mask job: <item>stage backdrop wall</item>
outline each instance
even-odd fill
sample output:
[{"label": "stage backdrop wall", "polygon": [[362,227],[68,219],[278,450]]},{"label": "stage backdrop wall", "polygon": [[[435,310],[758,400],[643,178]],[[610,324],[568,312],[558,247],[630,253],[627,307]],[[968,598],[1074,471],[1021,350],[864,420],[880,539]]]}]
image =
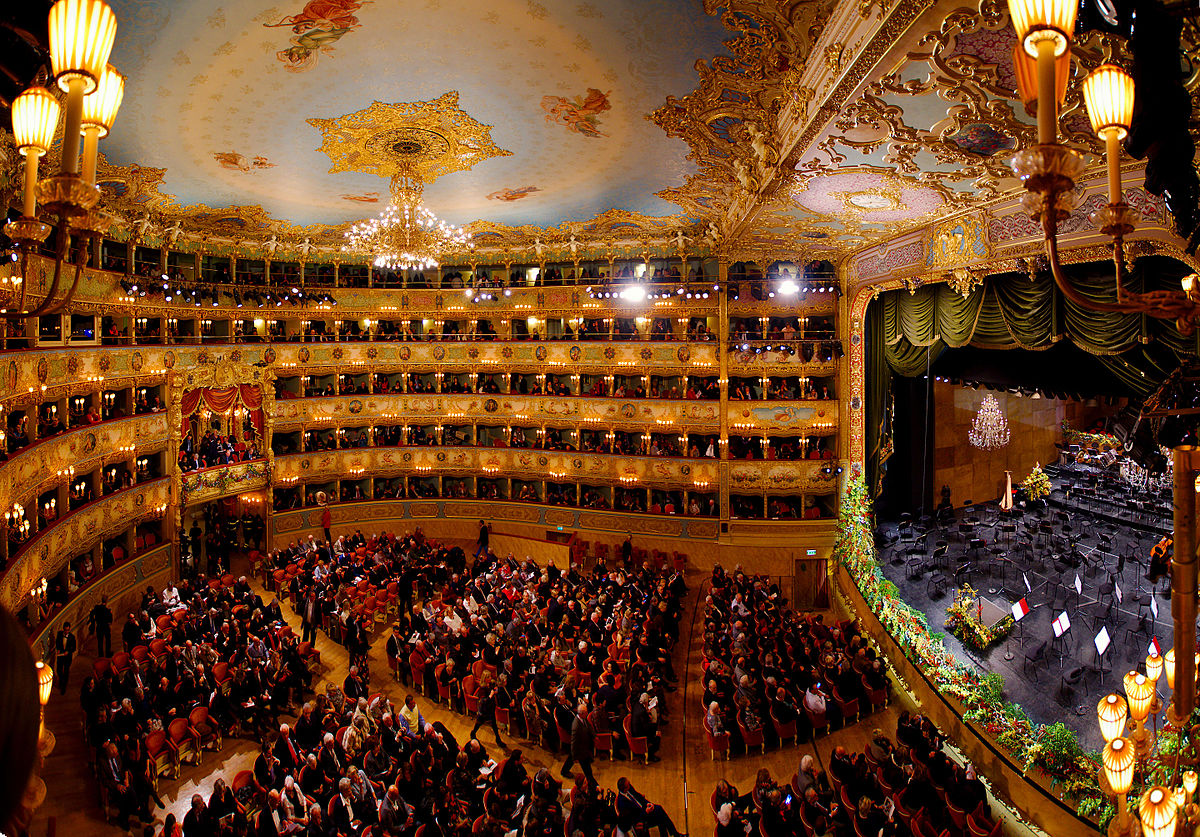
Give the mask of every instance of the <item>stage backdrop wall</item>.
[{"label": "stage backdrop wall", "polygon": [[[1011,470],[1014,486],[1025,478],[1037,462],[1045,464],[1058,460],[1058,451],[1054,444],[1062,439],[1061,425],[1064,419],[1077,428],[1092,416],[1093,410],[1085,408],[1080,402],[1022,396],[935,382],[933,386],[933,442],[934,446],[932,487],[935,505],[939,502],[942,485],[949,485],[956,508],[968,500],[981,502],[997,498],[1004,487],[1005,470]],[[1011,441],[1006,448],[990,451],[973,448],[967,441],[968,433],[985,395],[990,392],[996,397],[1010,427]]]}]

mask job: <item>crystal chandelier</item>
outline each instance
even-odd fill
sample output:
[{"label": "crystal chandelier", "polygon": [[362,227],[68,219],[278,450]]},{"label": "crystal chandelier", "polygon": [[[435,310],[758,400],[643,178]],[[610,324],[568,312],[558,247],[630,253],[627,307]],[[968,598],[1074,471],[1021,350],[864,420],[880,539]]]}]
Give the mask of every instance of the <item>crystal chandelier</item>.
[{"label": "crystal chandelier", "polygon": [[1010,430],[1005,417],[1001,410],[996,398],[989,393],[985,397],[974,420],[968,435],[968,441],[972,446],[986,450],[1001,448],[1008,444],[1010,440]]},{"label": "crystal chandelier", "polygon": [[423,270],[437,267],[441,256],[450,251],[469,247],[469,237],[462,228],[441,220],[421,202],[424,184],[419,174],[407,165],[391,179],[392,198],[387,207],[376,217],[355,224],[346,233],[347,243],[343,250],[370,254],[376,267],[391,270]]}]

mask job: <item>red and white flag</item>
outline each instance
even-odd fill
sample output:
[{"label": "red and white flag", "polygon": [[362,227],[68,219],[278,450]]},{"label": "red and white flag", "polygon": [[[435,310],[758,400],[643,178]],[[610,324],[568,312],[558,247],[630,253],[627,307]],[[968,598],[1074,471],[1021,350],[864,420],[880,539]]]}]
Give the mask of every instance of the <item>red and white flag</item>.
[{"label": "red and white flag", "polygon": [[1030,608],[1025,598],[1022,598],[1012,606],[1012,614],[1015,621],[1019,621],[1030,612]]},{"label": "red and white flag", "polygon": [[1160,643],[1155,635],[1148,646],[1148,653],[1152,656],[1156,656],[1160,657],[1162,656]]}]

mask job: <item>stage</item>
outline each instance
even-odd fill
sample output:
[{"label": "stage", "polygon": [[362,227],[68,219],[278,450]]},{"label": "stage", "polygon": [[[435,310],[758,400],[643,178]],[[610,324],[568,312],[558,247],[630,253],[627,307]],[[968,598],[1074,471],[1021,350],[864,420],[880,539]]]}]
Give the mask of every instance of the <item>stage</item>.
[{"label": "stage", "polygon": [[[903,599],[926,614],[931,631],[946,633],[946,644],[961,661],[1004,677],[1006,697],[1024,708],[1033,720],[1047,724],[1060,720],[1078,732],[1085,749],[1102,746],[1094,709],[1105,693],[1122,692],[1121,677],[1144,659],[1155,636],[1164,654],[1173,644],[1168,579],[1152,586],[1145,578],[1152,546],[1170,529],[1169,497],[1143,489],[1124,492],[1088,467],[1047,467],[1054,490],[1045,500],[1003,513],[995,501],[955,509],[952,518],[939,521],[931,517],[881,521],[877,538],[884,575],[896,584]],[[970,584],[984,601],[1009,608],[1024,597],[1029,609],[1009,635],[981,651],[972,650],[945,629],[946,611],[962,584]],[[1065,611],[1070,626],[1057,638],[1053,622]],[[1110,642],[1102,655],[1097,654],[1097,635],[1104,629]]]}]

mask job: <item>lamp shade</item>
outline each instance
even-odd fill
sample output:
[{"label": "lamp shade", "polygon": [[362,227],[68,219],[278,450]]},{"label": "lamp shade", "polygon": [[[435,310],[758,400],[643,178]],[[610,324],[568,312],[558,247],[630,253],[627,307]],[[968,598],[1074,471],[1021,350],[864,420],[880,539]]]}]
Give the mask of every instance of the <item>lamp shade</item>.
[{"label": "lamp shade", "polygon": [[1073,0],[1009,0],[1010,16],[1018,37],[1018,41],[1031,56],[1037,56],[1037,42],[1045,40],[1054,41],[1054,56],[1061,56],[1068,50],[1078,11],[1078,3]]},{"label": "lamp shade", "polygon": [[1175,681],[1175,653],[1174,648],[1170,648],[1164,656],[1164,667],[1166,674],[1169,688],[1174,689]]},{"label": "lamp shade", "polygon": [[11,107],[14,141],[21,153],[27,155],[32,153],[38,157],[48,152],[53,143],[61,108],[57,99],[44,87],[36,86],[27,89],[15,98]]},{"label": "lamp shade", "polygon": [[[1018,93],[1027,114],[1036,117],[1038,96],[1037,85],[1037,68],[1036,59],[1027,53],[1019,42],[1013,48],[1013,62],[1018,88]],[[1065,51],[1055,62],[1056,95],[1059,106],[1063,104],[1070,76],[1071,54]]]},{"label": "lamp shade", "polygon": [[1190,796],[1195,793],[1197,787],[1200,782],[1200,778],[1195,770],[1187,770],[1183,776],[1183,786],[1186,793]]},{"label": "lamp shade", "polygon": [[82,124],[84,128],[93,127],[99,129],[99,137],[104,137],[112,127],[123,98],[125,77],[111,65],[107,65],[95,90],[84,97]]},{"label": "lamp shade", "polygon": [[43,707],[47,704],[51,694],[54,677],[53,669],[41,661],[35,662],[35,667],[38,680],[39,694],[39,701]]},{"label": "lamp shade", "polygon": [[1117,737],[1107,743],[1102,751],[1102,760],[1105,776],[1115,794],[1123,794],[1128,792],[1131,787],[1136,760],[1135,749],[1127,739],[1121,737]]},{"label": "lamp shade", "polygon": [[1143,721],[1148,714],[1154,694],[1154,689],[1151,681],[1141,674],[1136,672],[1129,672],[1124,679],[1124,686],[1128,703],[1130,716],[1136,721]]},{"label": "lamp shade", "polygon": [[114,43],[117,20],[110,7],[101,0],[59,0],[51,9],[49,16],[49,33],[51,65],[57,83],[65,91],[71,78],[81,78],[85,81],[84,92],[89,93],[96,88],[104,71]]},{"label": "lamp shade", "polygon": [[1161,657],[1155,653],[1147,654],[1146,661],[1146,676],[1152,681],[1157,681],[1162,673],[1163,667],[1163,662]]},{"label": "lamp shade", "polygon": [[1091,124],[1097,135],[1104,138],[1113,131],[1119,140],[1127,135],[1132,119],[1134,100],[1134,83],[1132,77],[1121,68],[1112,64],[1102,64],[1085,78],[1082,86],[1084,99]]},{"label": "lamp shade", "polygon": [[1100,729],[1105,742],[1119,738],[1124,730],[1128,714],[1128,708],[1125,700],[1113,692],[1101,700],[1098,705],[1098,717]]},{"label": "lamp shade", "polygon": [[1154,786],[1145,791],[1138,805],[1138,811],[1144,837],[1173,837],[1177,813],[1177,807],[1172,794],[1166,787]]}]

